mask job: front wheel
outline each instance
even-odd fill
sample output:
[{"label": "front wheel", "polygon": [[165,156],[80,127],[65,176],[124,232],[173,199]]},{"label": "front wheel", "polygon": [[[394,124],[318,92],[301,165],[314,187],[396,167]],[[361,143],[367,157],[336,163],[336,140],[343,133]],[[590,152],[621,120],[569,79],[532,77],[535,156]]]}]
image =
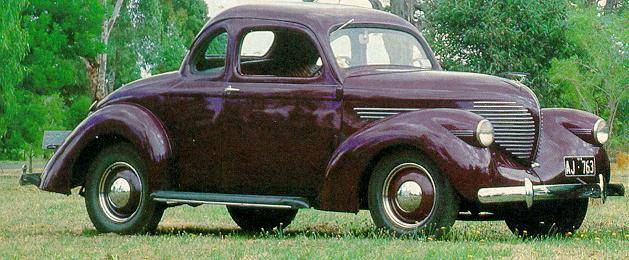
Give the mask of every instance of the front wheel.
[{"label": "front wheel", "polygon": [[524,237],[532,237],[571,233],[579,229],[586,215],[588,206],[588,199],[577,199],[575,200],[546,201],[538,202],[529,210],[518,212],[514,212],[505,218],[505,221],[510,230],[516,235]]},{"label": "front wheel", "polygon": [[150,199],[145,166],[139,155],[132,146],[125,144],[118,144],[103,149],[94,160],[89,170],[85,187],[85,201],[88,214],[93,224],[99,232],[111,232],[123,234],[148,233],[155,230],[163,214],[164,207]]},{"label": "front wheel", "polygon": [[458,198],[448,181],[434,165],[418,153],[410,151],[402,151],[382,158],[375,168],[370,179],[368,189],[368,202],[371,215],[376,226],[390,231],[397,235],[432,235],[439,236],[443,234],[454,224],[458,211],[459,205]]}]

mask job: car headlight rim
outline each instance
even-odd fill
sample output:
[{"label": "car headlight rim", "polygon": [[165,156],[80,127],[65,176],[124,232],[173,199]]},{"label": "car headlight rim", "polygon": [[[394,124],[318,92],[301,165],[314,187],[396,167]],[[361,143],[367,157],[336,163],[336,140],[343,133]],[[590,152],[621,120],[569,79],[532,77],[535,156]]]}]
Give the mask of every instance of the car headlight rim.
[{"label": "car headlight rim", "polygon": [[479,122],[476,128],[475,135],[476,140],[481,146],[486,147],[490,146],[494,141],[494,131],[493,126],[489,120],[485,119],[484,119],[480,121]]},{"label": "car headlight rim", "polygon": [[599,145],[603,145],[608,141],[609,137],[609,128],[605,120],[603,119],[598,119],[594,125],[592,132],[592,134],[594,139]]}]

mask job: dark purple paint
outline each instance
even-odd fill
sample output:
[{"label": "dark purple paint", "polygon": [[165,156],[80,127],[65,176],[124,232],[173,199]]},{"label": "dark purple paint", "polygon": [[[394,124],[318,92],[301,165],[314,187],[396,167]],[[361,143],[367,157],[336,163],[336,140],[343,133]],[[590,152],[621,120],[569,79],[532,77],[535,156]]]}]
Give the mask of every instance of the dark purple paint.
[{"label": "dark purple paint", "polygon": [[[132,143],[143,153],[148,166],[151,189],[232,193],[302,196],[309,199],[314,207],[325,210],[356,212],[365,205],[361,197],[371,169],[383,153],[401,147],[417,149],[431,159],[446,176],[463,199],[475,204],[478,188],[521,185],[525,176],[537,184],[571,183],[577,179],[563,177],[563,155],[595,155],[599,172],[609,175],[609,162],[603,149],[592,144],[587,136],[577,137],[570,129],[591,128],[598,117],[581,111],[558,109],[541,110],[532,91],[518,83],[497,77],[470,73],[442,72],[428,48],[428,55],[435,65],[432,71],[414,71],[394,72],[368,68],[346,71],[336,65],[328,43],[330,30],[353,18],[355,23],[371,24],[408,31],[426,44],[417,30],[405,21],[388,13],[358,8],[341,8],[324,5],[256,5],[231,8],[213,19],[199,34],[199,38],[208,37],[215,29],[226,29],[231,35],[225,74],[213,77],[191,74],[188,68],[189,54],[184,60],[181,70],[130,83],[100,102],[96,111],[80,124],[47,165],[41,186],[43,190],[69,194],[71,188],[83,184],[83,175],[92,158],[103,145],[122,140]],[[258,25],[268,27],[283,27],[303,32],[310,36],[321,52],[324,66],[320,77],[305,79],[240,76],[236,70],[237,42],[241,33]],[[540,163],[540,168],[531,168],[530,161],[517,161],[494,144],[486,149],[475,146],[473,138],[454,136],[452,130],[474,130],[481,117],[466,110],[477,100],[515,101],[532,112],[538,135],[533,161]],[[358,107],[407,108],[421,109],[372,122],[359,118],[353,109]],[[236,93],[224,93],[226,86],[241,89]],[[199,43],[198,38],[192,45],[192,54]],[[595,178],[582,178],[593,183]]]}]

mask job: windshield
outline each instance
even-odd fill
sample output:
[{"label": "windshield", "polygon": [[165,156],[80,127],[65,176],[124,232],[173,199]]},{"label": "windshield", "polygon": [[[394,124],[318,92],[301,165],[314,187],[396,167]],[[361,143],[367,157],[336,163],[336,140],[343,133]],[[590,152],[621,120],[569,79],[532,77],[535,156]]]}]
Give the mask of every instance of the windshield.
[{"label": "windshield", "polygon": [[330,37],[332,50],[337,63],[342,68],[349,68],[365,66],[398,66],[425,69],[432,69],[432,65],[419,41],[412,35],[405,32],[392,29],[357,27],[345,28],[332,32]]}]

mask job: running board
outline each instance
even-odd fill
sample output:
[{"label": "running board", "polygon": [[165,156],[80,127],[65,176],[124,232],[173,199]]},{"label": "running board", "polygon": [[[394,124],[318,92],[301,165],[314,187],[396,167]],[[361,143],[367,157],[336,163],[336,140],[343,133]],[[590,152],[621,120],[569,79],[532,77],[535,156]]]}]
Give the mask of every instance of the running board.
[{"label": "running board", "polygon": [[155,201],[162,202],[169,204],[211,204],[216,205],[239,206],[249,207],[272,208],[299,209],[310,208],[310,206],[306,199],[300,197],[280,196],[253,195],[233,194],[206,193],[192,192],[166,191],[156,191],[151,194],[151,198]]}]

